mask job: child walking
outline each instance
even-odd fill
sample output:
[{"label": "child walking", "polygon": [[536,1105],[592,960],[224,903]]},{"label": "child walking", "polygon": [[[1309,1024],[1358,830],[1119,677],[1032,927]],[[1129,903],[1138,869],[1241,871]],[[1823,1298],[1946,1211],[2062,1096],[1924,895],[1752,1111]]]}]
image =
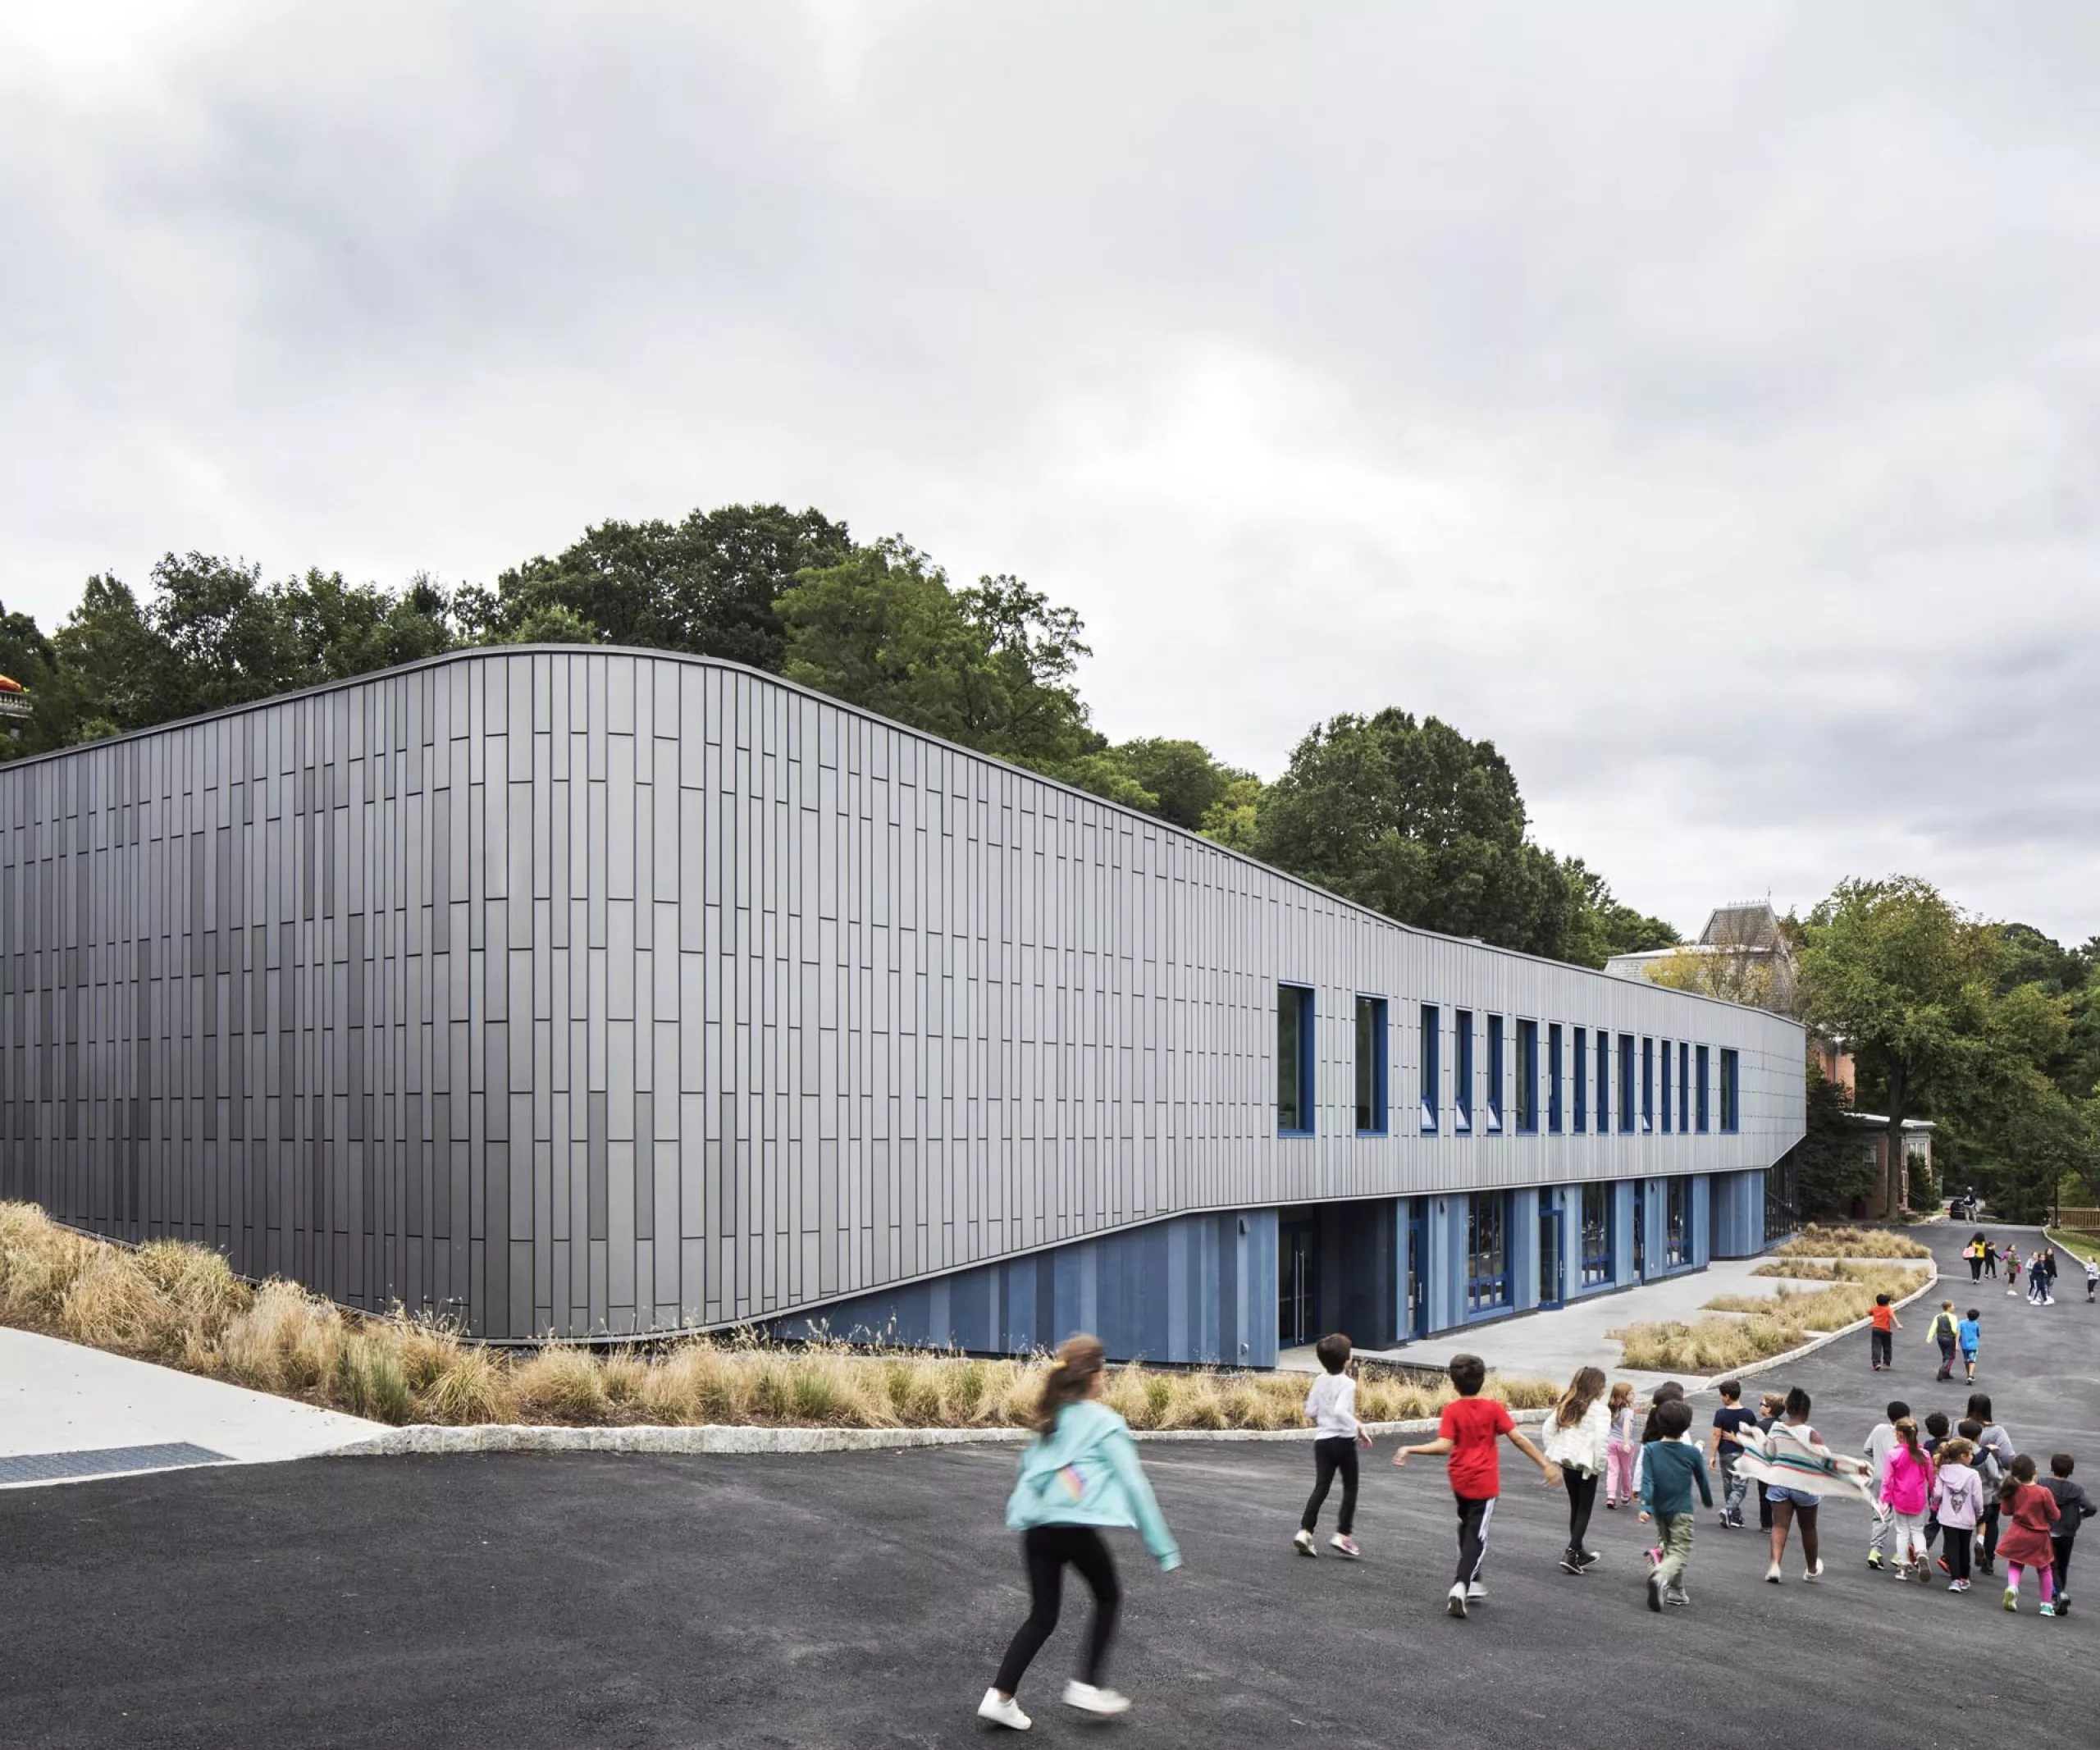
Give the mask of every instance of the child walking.
[{"label": "child walking", "polygon": [[[1892,1400],[1887,1404],[1885,1419],[1873,1428],[1862,1448],[1868,1466],[1868,1483],[1874,1502],[1883,1501],[1883,1484],[1889,1455],[1897,1441],[1895,1424],[1911,1415],[1910,1405],[1901,1400]],[[1895,1526],[1892,1516],[1877,1509],[1870,1524],[1867,1565],[1878,1570],[1883,1566],[1883,1547]]]},{"label": "child walking", "polygon": [[1959,1322],[1952,1300],[1944,1300],[1929,1328],[1929,1334],[1937,1344],[1940,1355],[1940,1367],[1935,1377],[1938,1382],[1951,1381],[1957,1349]]},{"label": "child walking", "polygon": [[1974,1528],[1984,1509],[1984,1489],[1982,1478],[1970,1464],[1976,1451],[1970,1440],[1958,1437],[1942,1442],[1936,1454],[1935,1514],[1945,1533],[1943,1562],[1949,1577],[1948,1591],[1964,1594],[1970,1589],[1970,1573]]},{"label": "child walking", "polygon": [[1477,1355],[1463,1354],[1454,1356],[1446,1370],[1459,1396],[1442,1410],[1436,1441],[1399,1449],[1393,1463],[1403,1468],[1409,1457],[1449,1455],[1447,1470],[1458,1519],[1458,1559],[1454,1580],[1445,1598],[1448,1614],[1463,1620],[1471,1604],[1483,1602],[1486,1596],[1481,1577],[1490,1524],[1500,1488],[1499,1440],[1506,1437],[1538,1466],[1547,1488],[1560,1486],[1553,1465],[1515,1426],[1504,1403],[1480,1396],[1486,1380],[1486,1365]]},{"label": "child walking", "polygon": [[1129,1699],[1100,1684],[1120,1605],[1121,1587],[1099,1527],[1134,1526],[1163,1571],[1180,1566],[1180,1555],[1165,1524],[1124,1419],[1098,1400],[1105,1377],[1105,1353],[1098,1339],[1080,1333],[1061,1345],[1039,1400],[1034,1437],[1022,1451],[1018,1481],[1007,1504],[1007,1524],[1023,1533],[1023,1555],[1030,1586],[1031,1614],[1013,1636],[994,1680],[978,1708],[978,1717],[1015,1729],[1028,1730],[1032,1721],[1017,1704],[1017,1688],[1031,1661],[1058,1623],[1065,1565],[1075,1568],[1093,1594],[1095,1609],[1079,1676],[1066,1684],[1062,1698],[1081,1711],[1102,1716],[1123,1713]]},{"label": "child walking", "polygon": [[1874,1371],[1886,1370],[1892,1367],[1893,1332],[1901,1328],[1901,1321],[1896,1318],[1891,1294],[1881,1293],[1877,1295],[1871,1313],[1870,1347]]},{"label": "child walking", "polygon": [[1578,1368],[1545,1425],[1545,1455],[1559,1470],[1569,1500],[1570,1536],[1560,1566],[1564,1572],[1579,1577],[1600,1559],[1597,1552],[1587,1549],[1586,1540],[1600,1476],[1605,1465],[1609,1417],[1604,1398],[1607,1377],[1594,1366]]},{"label": "child walking", "polygon": [[1920,1446],[1918,1423],[1906,1414],[1896,1421],[1892,1430],[1895,1438],[1884,1461],[1879,1497],[1892,1519],[1900,1579],[1927,1582],[1931,1577],[1931,1565],[1924,1531],[1934,1478],[1933,1465]]},{"label": "child walking", "polygon": [[2038,1572],[2041,1615],[2053,1617],[2053,1531],[2061,1515],[2054,1495],[2035,1481],[2037,1468],[2032,1457],[2022,1455],[2013,1460],[1997,1494],[2002,1524],[1997,1549],[2007,1565],[2002,1607],[2007,1611],[2017,1611],[2019,1594],[2025,1569],[2034,1567]]},{"label": "child walking", "polygon": [[1615,1509],[1621,1501],[1633,1498],[1634,1460],[1639,1441],[1638,1417],[1633,1405],[1633,1386],[1623,1379],[1612,1385],[1608,1405],[1609,1431],[1606,1444],[1607,1477],[1605,1490],[1607,1509]]},{"label": "child walking", "polygon": [[1966,1382],[1973,1384],[1981,1341],[1979,1308],[1970,1307],[1956,1326],[1957,1340],[1965,1370]]},{"label": "child walking", "polygon": [[2075,1463],[2070,1455],[2060,1452],[2051,1458],[2051,1476],[2042,1483],[2057,1501],[2060,1516],[2052,1535],[2055,1612],[2060,1617],[2069,1611],[2068,1579],[2075,1539],[2082,1522],[2098,1511],[2081,1486],[2071,1480]]},{"label": "child walking", "polygon": [[1643,1504],[1657,1523],[1664,1555],[1647,1579],[1649,1609],[1659,1614],[1666,1606],[1691,1603],[1682,1583],[1693,1544],[1695,1516],[1691,1497],[1694,1485],[1701,1501],[1710,1508],[1713,1503],[1704,1456],[1696,1445],[1683,1439],[1693,1420],[1690,1405],[1681,1397],[1659,1404],[1655,1413],[1659,1438],[1643,1449]]},{"label": "child walking", "polygon": [[1725,1528],[1741,1528],[1745,1525],[1741,1507],[1748,1489],[1748,1478],[1740,1473],[1737,1462],[1744,1451],[1738,1437],[1743,1428],[1755,1424],[1756,1416],[1740,1405],[1742,1387],[1737,1380],[1721,1381],[1717,1390],[1722,1403],[1713,1416],[1709,1463],[1719,1472],[1723,1487],[1720,1522]]},{"label": "child walking", "polygon": [[1316,1346],[1315,1354],[1326,1370],[1308,1391],[1304,1414],[1318,1429],[1313,1446],[1316,1469],[1315,1486],[1305,1506],[1294,1544],[1302,1556],[1317,1557],[1315,1535],[1319,1514],[1337,1473],[1342,1479],[1342,1495],[1335,1533],[1330,1546],[1346,1558],[1357,1559],[1361,1553],[1352,1535],[1358,1483],[1358,1447],[1370,1448],[1372,1437],[1354,1415],[1355,1382],[1346,1371],[1353,1350],[1349,1337],[1335,1332],[1322,1337]]}]

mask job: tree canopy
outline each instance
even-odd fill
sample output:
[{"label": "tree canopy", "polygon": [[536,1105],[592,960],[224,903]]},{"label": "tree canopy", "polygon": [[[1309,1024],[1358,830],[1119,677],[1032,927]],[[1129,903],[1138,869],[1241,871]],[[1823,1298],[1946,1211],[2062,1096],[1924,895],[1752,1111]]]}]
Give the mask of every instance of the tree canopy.
[{"label": "tree canopy", "polygon": [[1221,761],[1199,741],[1162,734],[1112,742],[1096,728],[1076,681],[1089,651],[1078,615],[1012,574],[986,575],[965,587],[897,536],[860,544],[841,520],[774,503],[695,509],[680,520],[599,523],[553,557],[537,556],[453,591],[421,574],[396,591],[316,568],[272,583],[249,560],[170,553],[153,568],[143,598],[113,575],[89,578],[75,609],[48,637],[29,616],[0,610],[0,669],[30,688],[36,714],[0,742],[0,757],[45,751],[405,663],[469,643],[554,642],[662,648],[745,663],[1197,831],[1406,922],[1596,966],[1614,953],[1673,943],[1671,927],[1618,902],[1596,873],[1533,842],[1514,774],[1491,743],[1395,708],[1314,726],[1273,785]]}]

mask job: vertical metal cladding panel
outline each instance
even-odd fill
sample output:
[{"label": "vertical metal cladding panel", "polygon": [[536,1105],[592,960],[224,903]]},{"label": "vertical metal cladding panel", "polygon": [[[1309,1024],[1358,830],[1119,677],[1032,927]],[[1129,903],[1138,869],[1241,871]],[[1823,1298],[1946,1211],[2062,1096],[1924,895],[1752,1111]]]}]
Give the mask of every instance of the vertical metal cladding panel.
[{"label": "vertical metal cladding panel", "polygon": [[[225,1248],[242,1272],[289,1271],[346,1304],[445,1305],[497,1338],[778,1317],[1127,1231],[1134,1247],[1020,1264],[957,1314],[1025,1342],[1089,1305],[1159,1349],[1257,1356],[1273,1349],[1275,1205],[1696,1174],[1755,1175],[1801,1134],[1802,1033],[1778,1017],[1402,928],[1178,830],[733,666],[643,652],[476,651],[0,770],[0,1195],[36,1199],[67,1222],[133,1240],[167,1234]],[[1504,1017],[1506,1085],[1518,1020],[1651,1038],[1741,1054],[1738,1133],[1524,1133],[1454,1132],[1450,1026],[1460,1008],[1475,1016],[1475,1111],[1485,1117],[1485,1017]],[[1276,1135],[1275,991],[1284,980],[1313,990],[1313,1135]],[[1353,1003],[1358,993],[1389,999],[1390,1134],[1355,1134]],[[1257,1211],[1230,1246],[1182,1234],[1155,1256],[1137,1236],[1165,1217]],[[1421,1003],[1440,1013],[1438,1131],[1422,1135],[1415,1109]],[[1741,1244],[1732,1192],[1716,1200],[1714,1241]]]}]

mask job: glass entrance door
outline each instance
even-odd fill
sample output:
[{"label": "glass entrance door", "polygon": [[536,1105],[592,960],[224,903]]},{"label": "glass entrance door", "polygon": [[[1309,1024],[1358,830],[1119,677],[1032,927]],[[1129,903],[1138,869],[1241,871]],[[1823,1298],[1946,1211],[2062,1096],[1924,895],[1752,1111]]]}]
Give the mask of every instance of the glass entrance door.
[{"label": "glass entrance door", "polygon": [[1538,1252],[1539,1268],[1537,1305],[1541,1309],[1560,1306],[1564,1299],[1564,1224],[1558,1192],[1541,1192],[1539,1200]]},{"label": "glass entrance door", "polygon": [[1426,1335],[1427,1253],[1427,1229],[1425,1199],[1409,1199],[1406,1221],[1405,1266],[1407,1273],[1403,1306],[1402,1341],[1411,1341]]},{"label": "glass entrance door", "polygon": [[1278,1277],[1279,1300],[1279,1347],[1286,1349],[1315,1342],[1320,1334],[1317,1328],[1317,1304],[1314,1245],[1315,1224],[1311,1219],[1285,1219],[1279,1222],[1280,1252]]}]

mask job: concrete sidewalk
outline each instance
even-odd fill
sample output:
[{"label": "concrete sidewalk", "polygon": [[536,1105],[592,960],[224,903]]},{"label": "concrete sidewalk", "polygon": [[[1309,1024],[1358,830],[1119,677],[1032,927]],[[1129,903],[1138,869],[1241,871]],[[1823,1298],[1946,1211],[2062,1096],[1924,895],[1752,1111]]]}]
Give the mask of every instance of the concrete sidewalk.
[{"label": "concrete sidewalk", "polygon": [[[1723,1295],[1751,1295],[1775,1297],[1783,1286],[1811,1290],[1829,1283],[1754,1273],[1773,1262],[1809,1263],[1810,1259],[1778,1259],[1769,1255],[1715,1262],[1706,1268],[1624,1291],[1591,1295],[1555,1309],[1456,1329],[1390,1350],[1358,1351],[1367,1356],[1430,1368],[1443,1368],[1458,1353],[1478,1353],[1495,1372],[1564,1381],[1584,1364],[1596,1364],[1644,1393],[1668,1378],[1695,1388],[1708,1381],[1701,1375],[1630,1371],[1618,1365],[1623,1346],[1605,1333],[1637,1323],[1691,1322],[1710,1315],[1703,1310],[1705,1302]],[[1279,1365],[1310,1372],[1319,1366],[1310,1346],[1285,1352]],[[1933,1268],[1931,1259],[1874,1261]]]},{"label": "concrete sidewalk", "polygon": [[381,1424],[19,1330],[0,1327],[0,1487],[13,1487],[213,1464],[267,1462],[308,1456],[383,1433]]}]

